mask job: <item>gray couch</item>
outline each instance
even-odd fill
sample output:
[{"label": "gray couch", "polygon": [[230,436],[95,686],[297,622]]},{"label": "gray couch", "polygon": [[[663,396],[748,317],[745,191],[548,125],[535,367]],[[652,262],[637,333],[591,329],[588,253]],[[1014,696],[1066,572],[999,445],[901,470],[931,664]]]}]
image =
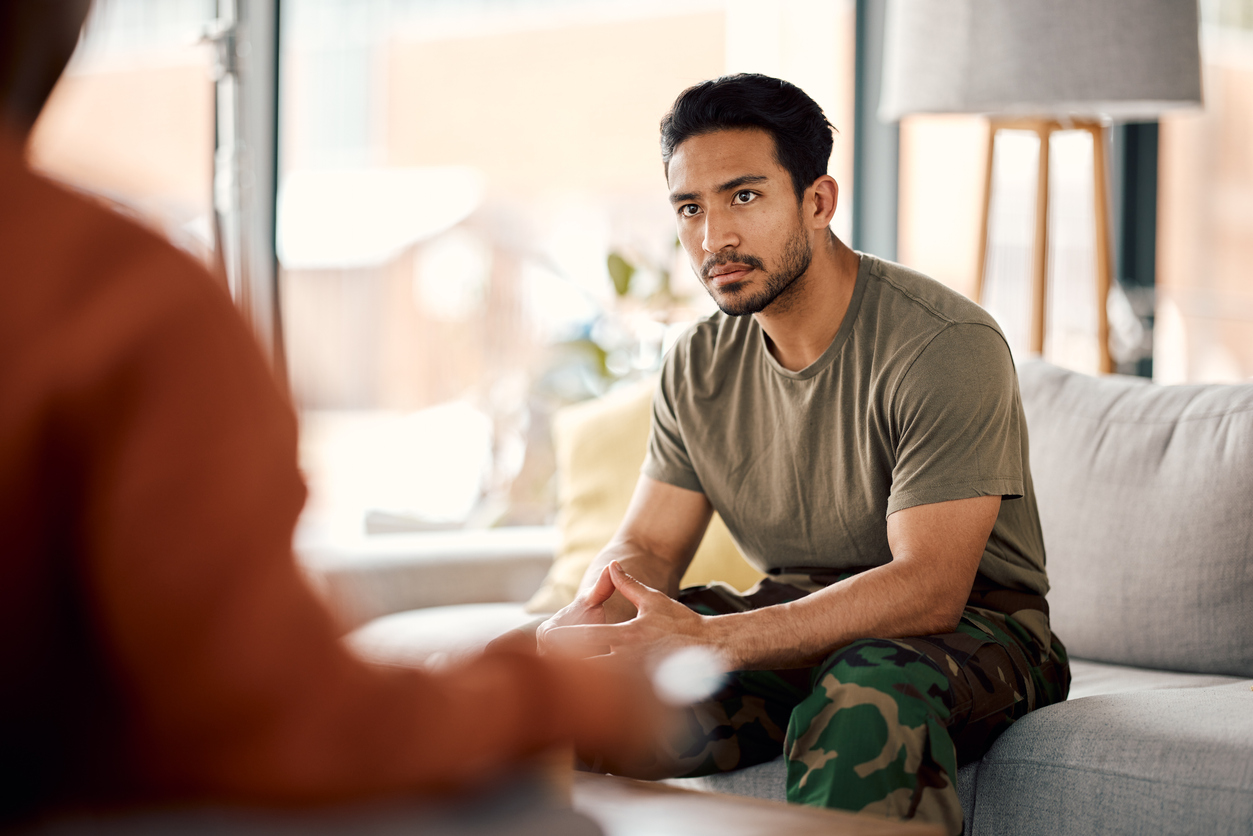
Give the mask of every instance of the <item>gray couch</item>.
[{"label": "gray couch", "polygon": [[[958,784],[970,834],[1170,833],[1253,834],[1253,385],[1160,387],[1135,378],[1092,378],[1033,361],[1019,370],[1030,434],[1032,465],[1047,549],[1053,626],[1071,652],[1074,681],[1068,701],[1037,711],[1012,726],[981,759],[960,769]],[[362,654],[387,661],[436,663],[480,646],[491,637],[529,618],[520,608],[531,579],[537,584],[556,538],[546,531],[478,534],[484,544],[469,561],[414,538],[390,541],[387,560],[340,549],[306,549],[306,556],[334,599],[359,620],[410,605],[427,607],[373,619],[350,638]],[[784,797],[782,759],[734,774],[676,782],[689,787],[778,799]],[[461,568],[473,569],[460,589],[483,587],[475,605],[434,606],[425,577],[443,584]],[[523,546],[513,555],[511,537]]]}]

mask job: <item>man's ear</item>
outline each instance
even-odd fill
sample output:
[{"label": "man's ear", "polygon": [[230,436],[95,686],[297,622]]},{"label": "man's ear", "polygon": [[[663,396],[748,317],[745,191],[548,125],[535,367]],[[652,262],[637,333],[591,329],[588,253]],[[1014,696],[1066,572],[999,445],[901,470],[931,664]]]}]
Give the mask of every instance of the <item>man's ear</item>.
[{"label": "man's ear", "polygon": [[821,175],[810,187],[806,192],[805,213],[805,221],[812,229],[821,229],[829,226],[834,216],[838,202],[838,184],[830,175]]}]

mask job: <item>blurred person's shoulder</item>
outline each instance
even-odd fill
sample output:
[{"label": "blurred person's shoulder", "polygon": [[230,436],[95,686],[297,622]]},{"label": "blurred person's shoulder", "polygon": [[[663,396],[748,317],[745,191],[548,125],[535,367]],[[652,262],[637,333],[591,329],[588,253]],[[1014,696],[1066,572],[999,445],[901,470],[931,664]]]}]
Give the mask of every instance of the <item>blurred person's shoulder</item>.
[{"label": "blurred person's shoulder", "polygon": [[14,353],[55,342],[63,351],[72,351],[79,342],[98,356],[177,312],[199,311],[201,316],[232,316],[228,294],[196,260],[155,233],[100,203],[54,182],[28,169],[21,146],[8,136],[0,136],[0,352],[12,359]]}]

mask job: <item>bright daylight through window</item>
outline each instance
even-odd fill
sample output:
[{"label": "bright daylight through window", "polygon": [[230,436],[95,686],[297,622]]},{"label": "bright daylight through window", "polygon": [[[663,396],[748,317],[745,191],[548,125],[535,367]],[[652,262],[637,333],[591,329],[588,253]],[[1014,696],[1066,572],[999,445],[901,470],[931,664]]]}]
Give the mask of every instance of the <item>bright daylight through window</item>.
[{"label": "bright daylight through window", "polygon": [[[657,148],[657,121],[683,87],[727,72],[758,71],[787,78],[816,98],[838,129],[830,170],[841,186],[835,233],[851,241],[854,1],[800,0],[287,0],[281,1],[277,249],[287,372],[302,420],[303,462],[312,490],[302,537],[550,523],[557,508],[550,417],[563,406],[651,378],[673,335],[712,307],[678,249]],[[1201,3],[1204,109],[1166,115],[1160,125],[1155,271],[1147,285],[1116,287],[1109,308],[1113,350],[1122,365],[1152,356],[1152,373],[1163,382],[1234,380],[1253,375],[1253,299],[1243,278],[1253,254],[1253,157],[1248,139],[1253,97],[1253,0],[1205,0]],[[212,265],[215,132],[214,47],[204,39],[225,0],[97,0],[78,53],[32,135],[34,165],[139,217]],[[909,116],[901,123],[898,260],[969,294],[977,268],[986,125],[981,115]],[[1090,143],[1062,135],[1054,144],[1054,240],[1047,360],[1082,370],[1095,369]],[[986,301],[1019,351],[1026,337],[1025,295],[1035,139],[1011,134],[997,152]],[[807,48],[813,31],[835,32],[832,51]]]},{"label": "bright daylight through window", "polygon": [[[779,5],[707,0],[668,2],[440,2],[297,0],[283,3],[281,145],[278,239],[289,368],[303,420],[303,456],[313,489],[305,534],[338,538],[379,532],[550,523],[556,506],[550,419],[557,408],[653,377],[671,337],[713,307],[678,249],[658,151],[657,123],[679,90],[731,70],[783,74],[814,94],[840,129],[833,165],[842,183],[850,182],[853,2],[796,2]],[[793,48],[815,22],[847,39],[846,62]],[[836,225],[846,234],[850,219],[844,206]]]}]

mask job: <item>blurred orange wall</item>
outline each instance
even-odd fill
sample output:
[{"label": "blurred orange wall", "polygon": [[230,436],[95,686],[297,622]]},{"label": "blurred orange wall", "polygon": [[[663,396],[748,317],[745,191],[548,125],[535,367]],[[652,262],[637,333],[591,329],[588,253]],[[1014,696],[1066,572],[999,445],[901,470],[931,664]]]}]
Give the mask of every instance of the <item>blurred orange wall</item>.
[{"label": "blurred orange wall", "polygon": [[387,122],[388,165],[470,164],[482,169],[492,187],[520,193],[538,189],[664,194],[664,178],[658,154],[657,125],[679,90],[724,72],[724,15],[720,12],[419,42],[394,42],[389,53]]},{"label": "blurred orange wall", "polygon": [[31,163],[58,178],[123,201],[146,214],[159,226],[184,223],[211,210],[214,137],[213,92],[208,53],[198,48],[178,62],[145,64],[124,68],[78,68],[64,74],[36,125],[30,144]]}]

